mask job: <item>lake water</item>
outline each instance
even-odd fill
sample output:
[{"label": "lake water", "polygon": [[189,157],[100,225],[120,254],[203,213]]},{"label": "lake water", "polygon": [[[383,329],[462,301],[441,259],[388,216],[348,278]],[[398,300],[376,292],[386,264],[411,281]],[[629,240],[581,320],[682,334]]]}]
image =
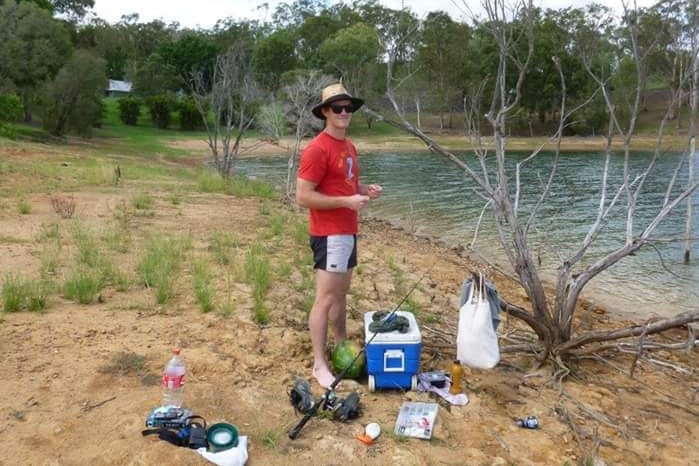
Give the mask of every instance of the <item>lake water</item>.
[{"label": "lake water", "polygon": [[[402,153],[360,154],[361,179],[364,184],[377,183],[384,187],[384,196],[370,204],[365,213],[405,227],[417,233],[443,239],[447,244],[469,246],[485,200],[474,191],[476,185],[453,164],[443,157],[424,152]],[[585,289],[583,296],[615,312],[648,315],[654,313],[666,316],[699,307],[699,242],[695,241],[692,248],[692,264],[682,265],[684,242],[662,242],[644,247],[636,256],[626,258],[592,280]],[[566,153],[559,161],[558,176],[532,230],[529,247],[541,261],[543,277],[551,279],[562,259],[573,252],[585,236],[597,213],[604,155],[591,153]],[[668,154],[663,157],[645,183],[635,223],[635,232],[639,232],[657,212],[680,158],[680,154]],[[520,219],[526,219],[526,210],[535,203],[550,171],[553,154],[542,154],[526,165],[521,174],[522,195]],[[285,185],[286,157],[241,158],[236,166],[240,173],[268,180],[281,186]],[[613,217],[590,251],[586,264],[623,244],[625,229],[623,202],[618,202]],[[497,240],[492,214],[486,209],[475,246],[481,255],[510,271]],[[653,238],[677,237],[683,235],[686,221],[686,204],[681,204],[655,232]],[[608,198],[614,195],[622,177],[623,156],[614,156],[609,173]],[[646,168],[652,155],[635,152],[632,163],[632,177]],[[693,194],[693,234],[699,237],[699,192]],[[682,169],[675,192],[686,184],[687,170]],[[510,154],[513,165],[528,154]],[[478,168],[471,157],[469,164],[474,170]],[[695,174],[699,174],[699,166],[695,166]]]}]

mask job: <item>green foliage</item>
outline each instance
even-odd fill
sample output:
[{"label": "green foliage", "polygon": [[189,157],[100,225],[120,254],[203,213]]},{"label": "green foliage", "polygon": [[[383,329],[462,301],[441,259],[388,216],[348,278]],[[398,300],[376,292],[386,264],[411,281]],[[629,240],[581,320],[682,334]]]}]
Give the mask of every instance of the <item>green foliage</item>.
[{"label": "green foliage", "polygon": [[229,195],[258,197],[265,199],[276,199],[276,194],[273,187],[264,181],[250,179],[245,177],[239,176],[231,178],[224,178],[216,172],[209,170],[204,170],[199,175],[198,180],[199,190],[206,193],[221,192]]},{"label": "green foliage", "polygon": [[274,90],[278,88],[279,82],[279,78],[284,72],[292,70],[296,67],[295,49],[296,45],[296,38],[291,30],[280,29],[268,36],[259,40],[256,45],[252,55],[252,65],[258,80],[266,86]]},{"label": "green foliage", "polygon": [[159,53],[153,53],[144,60],[136,63],[133,74],[133,81],[135,92],[142,96],[151,96],[159,94],[163,92],[175,92],[181,87],[181,83],[178,77],[175,67],[167,63]]},{"label": "green foliage", "polygon": [[257,128],[260,132],[262,134],[268,137],[272,140],[277,141],[287,134],[287,122],[285,113],[283,108],[278,102],[273,102],[262,106],[258,109],[256,120]]},{"label": "green foliage", "polygon": [[2,292],[3,311],[8,312],[15,312],[23,310],[36,311],[45,309],[47,305],[48,286],[42,282],[25,280],[13,275],[6,275],[3,283]]},{"label": "green foliage", "polygon": [[127,125],[136,125],[140,116],[142,100],[135,97],[126,97],[118,100],[119,114],[120,120]]},{"label": "green foliage", "polygon": [[104,279],[98,271],[83,267],[66,279],[63,288],[63,294],[66,299],[73,300],[81,304],[89,304],[93,302],[104,285]]},{"label": "green foliage", "polygon": [[52,134],[60,136],[71,130],[75,131],[79,134],[87,136],[91,135],[93,127],[100,122],[103,108],[101,100],[104,92],[106,82],[105,61],[84,50],[78,50],[60,71],[53,82],[48,84],[44,89],[43,125]]},{"label": "green foliage", "polygon": [[72,232],[77,249],[77,255],[78,263],[91,268],[98,268],[101,264],[101,255],[99,249],[99,245],[95,236],[90,230],[76,223]]},{"label": "green foliage", "polygon": [[179,266],[185,245],[183,241],[171,237],[155,236],[149,239],[146,245],[145,255],[141,260],[138,266],[138,269],[142,282],[146,287],[154,289],[156,301],[159,305],[167,302],[172,295],[175,277],[177,270]]},{"label": "green foliage", "polygon": [[376,30],[363,23],[359,23],[341,30],[336,34],[323,42],[318,52],[319,58],[324,62],[326,70],[331,72],[338,69],[345,80],[352,84],[359,83],[362,79],[366,79],[367,67],[372,66],[377,61],[380,50],[378,35]]},{"label": "green foliage", "polygon": [[179,113],[180,121],[180,127],[182,130],[189,131],[200,129],[203,125],[202,116],[197,107],[193,97],[187,96],[179,101],[177,105],[177,109]]},{"label": "green foliage", "polygon": [[227,232],[216,232],[210,240],[208,249],[214,254],[217,262],[221,265],[227,265],[231,263],[233,249],[239,248],[237,239]]},{"label": "green foliage", "polygon": [[252,244],[248,249],[245,267],[245,274],[247,283],[251,285],[253,290],[254,306],[254,318],[257,323],[263,325],[269,323],[269,313],[264,304],[264,299],[271,284],[271,276],[269,260],[265,254],[262,245],[258,244]]},{"label": "green foliage", "polygon": [[2,123],[18,121],[22,115],[22,108],[23,110],[21,99],[15,93],[4,93],[0,92],[0,137],[4,136],[5,137],[14,138],[16,133]]},{"label": "green foliage", "polygon": [[171,113],[176,107],[176,103],[173,97],[167,94],[161,94],[159,95],[151,96],[146,99],[146,104],[150,112],[152,122],[154,126],[160,129],[165,129],[169,126],[171,119]]},{"label": "green foliage", "polygon": [[23,215],[27,215],[30,214],[32,210],[32,206],[30,202],[26,199],[21,197],[18,201],[17,206],[17,212]]},{"label": "green foliage", "polygon": [[139,193],[132,198],[132,205],[137,209],[142,210],[151,209],[153,202],[153,198],[149,194],[145,193]]},{"label": "green foliage", "polygon": [[214,309],[214,298],[215,292],[212,281],[212,276],[207,263],[201,259],[193,263],[192,278],[194,290],[197,302],[202,312],[209,312]]},{"label": "green foliage", "polygon": [[177,76],[179,77],[181,86],[188,88],[190,84],[192,73],[202,72],[206,75],[206,80],[210,81],[210,73],[213,68],[219,48],[211,38],[202,34],[189,33],[174,41],[164,43],[158,48],[158,53],[163,59],[165,63],[173,67]]},{"label": "green foliage", "polygon": [[12,1],[0,2],[0,76],[8,79],[20,93],[23,100],[25,113],[29,117],[32,112],[32,105],[37,88],[41,83],[53,78],[71,54],[71,47],[69,35],[62,22],[53,19],[50,13],[31,2],[16,3]]}]

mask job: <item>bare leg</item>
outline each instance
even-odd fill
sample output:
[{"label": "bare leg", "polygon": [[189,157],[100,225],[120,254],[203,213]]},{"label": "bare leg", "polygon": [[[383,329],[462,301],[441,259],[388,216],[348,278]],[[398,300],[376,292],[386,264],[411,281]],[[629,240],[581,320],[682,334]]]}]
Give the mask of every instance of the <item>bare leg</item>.
[{"label": "bare leg", "polygon": [[349,288],[351,273],[339,273],[316,270],[316,291],[315,300],[309,316],[309,325],[313,350],[314,363],[313,368],[313,375],[322,387],[326,388],[330,386],[335,378],[325,358],[325,347],[327,340],[327,330],[329,321],[333,322],[335,338],[346,339],[345,313],[346,293]]}]

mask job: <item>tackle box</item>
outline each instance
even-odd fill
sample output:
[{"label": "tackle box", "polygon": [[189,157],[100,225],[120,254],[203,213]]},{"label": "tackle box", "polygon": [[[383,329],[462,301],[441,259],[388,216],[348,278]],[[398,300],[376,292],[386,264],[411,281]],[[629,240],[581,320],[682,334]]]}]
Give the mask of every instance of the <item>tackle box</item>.
[{"label": "tackle box", "polygon": [[365,331],[365,350],[368,379],[368,388],[371,393],[379,388],[390,389],[417,389],[418,380],[417,375],[419,369],[421,348],[421,333],[414,315],[410,312],[397,310],[391,318],[402,316],[408,319],[409,325],[408,332],[402,333],[397,330],[386,332],[379,332],[375,333],[369,330],[375,312],[367,312],[364,317]]}]

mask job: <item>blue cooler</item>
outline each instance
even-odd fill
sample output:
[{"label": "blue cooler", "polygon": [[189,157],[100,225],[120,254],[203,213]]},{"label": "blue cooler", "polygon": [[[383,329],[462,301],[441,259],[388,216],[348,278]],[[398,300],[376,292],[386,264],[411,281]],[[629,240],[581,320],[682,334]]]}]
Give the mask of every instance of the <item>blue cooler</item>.
[{"label": "blue cooler", "polygon": [[397,331],[373,333],[369,330],[369,326],[373,321],[374,312],[365,313],[364,319],[365,327],[365,348],[368,378],[368,387],[370,392],[374,392],[377,388],[396,389],[416,389],[418,381],[417,374],[419,369],[421,348],[421,334],[414,316],[411,312],[398,310],[394,315],[406,317],[410,324],[408,332],[404,333]]}]

